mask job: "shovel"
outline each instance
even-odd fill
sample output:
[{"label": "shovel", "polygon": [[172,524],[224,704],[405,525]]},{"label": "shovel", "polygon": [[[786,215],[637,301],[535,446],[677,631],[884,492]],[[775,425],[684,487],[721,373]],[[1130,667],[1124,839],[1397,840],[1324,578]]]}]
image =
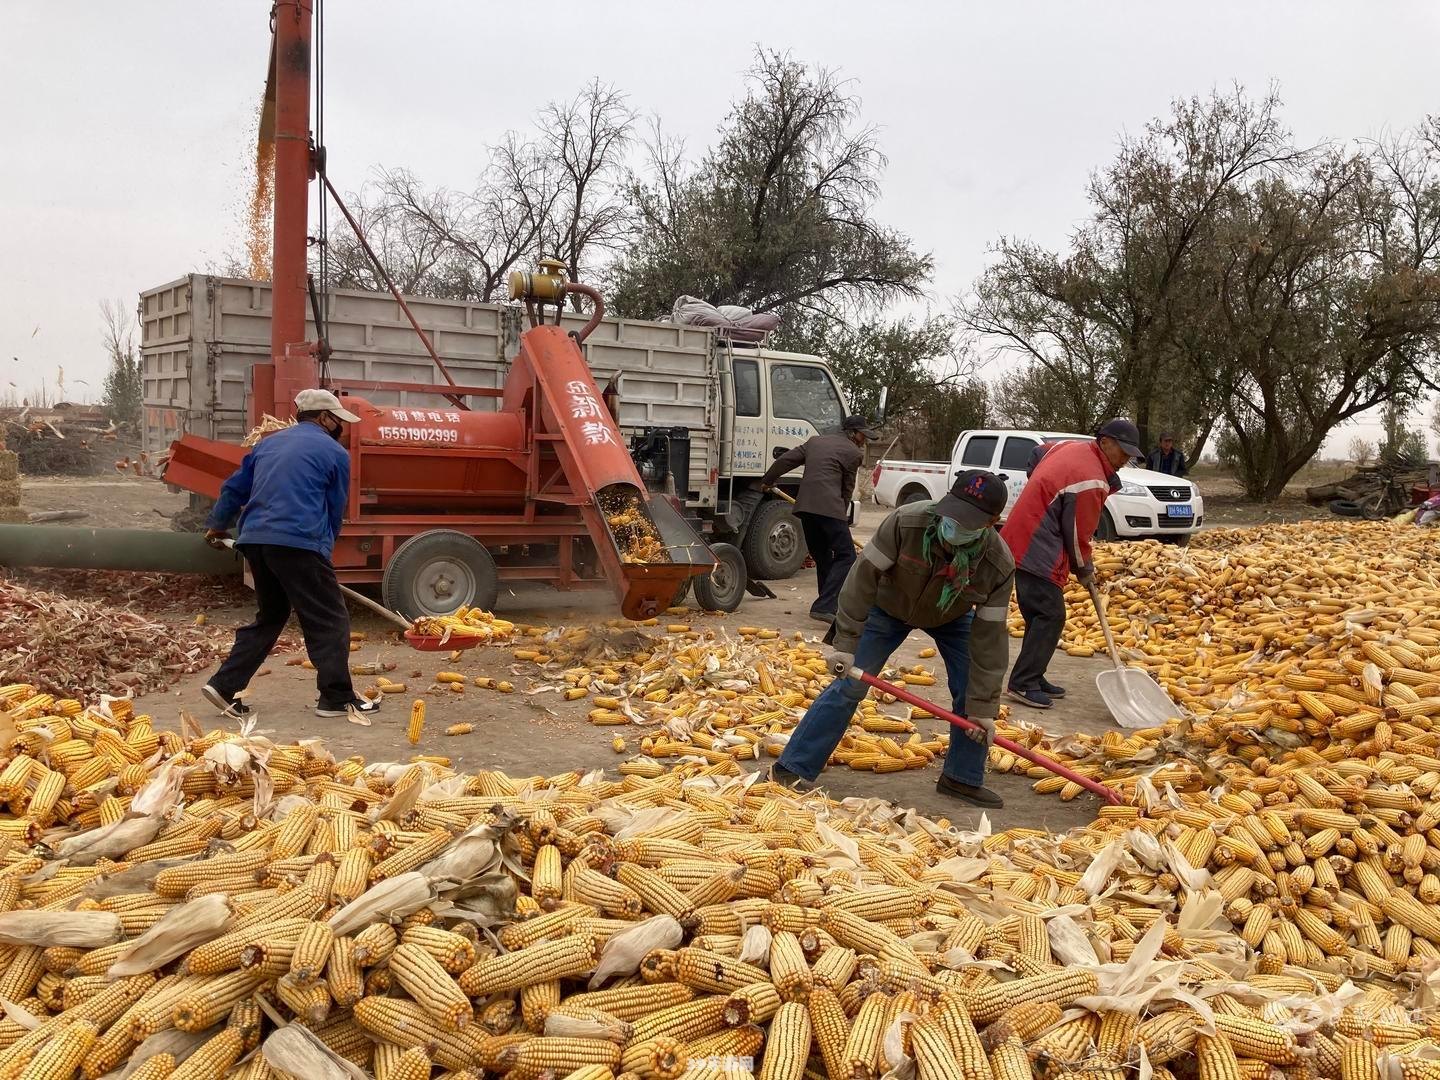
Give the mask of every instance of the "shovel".
[{"label": "shovel", "polygon": [[[995,735],[994,744],[1090,791],[1112,805],[1121,805],[1124,801],[1117,792],[1104,785],[1003,736]],[[903,688],[871,675],[856,667],[851,667],[849,677],[924,710],[962,730],[976,730],[979,725],[946,710],[932,702]]]},{"label": "shovel", "polygon": [[1113,718],[1122,728],[1133,729],[1156,727],[1183,715],[1180,707],[1176,705],[1162,687],[1143,671],[1122,665],[1098,590],[1093,580],[1086,584],[1096,611],[1113,665],[1113,670],[1099,673],[1096,678],[1096,687]]}]

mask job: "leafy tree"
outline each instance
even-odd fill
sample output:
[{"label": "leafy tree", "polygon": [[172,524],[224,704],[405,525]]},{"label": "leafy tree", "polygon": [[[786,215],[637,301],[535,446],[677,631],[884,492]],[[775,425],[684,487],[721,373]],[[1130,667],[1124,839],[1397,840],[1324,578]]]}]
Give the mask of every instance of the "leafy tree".
[{"label": "leafy tree", "polygon": [[1295,148],[1280,123],[1274,92],[1256,103],[1239,91],[1175,104],[1169,119],[1151,124],[1141,138],[1123,141],[1118,158],[1091,181],[1092,212],[1063,255],[1020,241],[1002,240],[996,259],[961,312],[966,326],[999,352],[1018,353],[1044,375],[1026,373],[1001,388],[1000,407],[1037,418],[1068,409],[1075,420],[1132,412],[1147,443],[1160,425],[1195,434],[1188,455],[1195,460],[1218,423],[1225,429],[1221,450],[1236,464],[1249,495],[1273,500],[1341,422],[1388,400],[1410,401],[1430,380],[1440,338],[1440,140],[1434,119],[1416,133],[1358,148]]},{"label": "leafy tree", "polygon": [[1206,283],[1196,274],[1195,255],[1211,242],[1217,210],[1235,189],[1282,166],[1294,156],[1278,116],[1279,100],[1273,91],[1255,102],[1239,90],[1174,102],[1169,118],[1152,121],[1140,135],[1123,139],[1115,160],[1092,176],[1088,191],[1093,214],[1075,233],[1068,253],[1053,252],[1029,241],[1001,238],[996,259],[961,310],[964,323],[999,352],[1019,356],[1049,372],[1047,379],[1015,382],[1012,389],[1061,390],[1077,399],[1077,419],[1132,414],[1146,443],[1157,433],[1158,422],[1203,434],[1188,449],[1193,460],[1203,448],[1211,387],[1197,375],[1204,362],[1204,339],[1194,333],[1193,308],[1207,304]]},{"label": "leafy tree", "polygon": [[896,299],[917,297],[933,266],[930,256],[916,252],[907,237],[874,221],[872,214],[885,161],[873,128],[859,126],[859,102],[833,71],[805,66],[788,55],[760,50],[748,77],[748,92],[722,125],[715,146],[693,165],[686,161],[683,147],[657,131],[650,143],[648,172],[632,184],[639,217],[630,245],[613,268],[609,292],[616,312],[649,319],[668,312],[679,295],[694,295],[714,304],[736,304],[793,317],[801,312],[843,318]]},{"label": "leafy tree", "polygon": [[102,338],[110,363],[103,385],[103,403],[108,417],[113,423],[138,425],[142,419],[143,399],[143,379],[141,358],[134,345],[133,325],[118,301],[101,303],[103,329]]},{"label": "leafy tree", "polygon": [[882,387],[888,387],[887,416],[893,420],[904,420],[928,412],[938,391],[961,380],[969,369],[966,359],[956,353],[953,320],[945,316],[891,320],[870,319],[854,324],[814,315],[788,327],[784,340],[786,347],[825,357],[841,382],[852,411],[875,417]]},{"label": "leafy tree", "polygon": [[1406,467],[1424,464],[1428,459],[1428,450],[1421,432],[1409,426],[1408,422],[1410,410],[1399,402],[1393,401],[1387,404],[1382,414],[1383,433],[1378,452],[1378,458],[1381,464],[1393,467]]}]

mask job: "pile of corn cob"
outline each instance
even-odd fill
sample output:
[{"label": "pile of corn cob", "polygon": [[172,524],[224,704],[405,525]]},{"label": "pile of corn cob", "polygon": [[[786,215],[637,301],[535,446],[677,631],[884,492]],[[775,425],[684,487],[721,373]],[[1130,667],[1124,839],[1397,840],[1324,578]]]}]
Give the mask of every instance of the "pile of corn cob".
[{"label": "pile of corn cob", "polygon": [[414,632],[423,636],[440,637],[443,642],[453,638],[480,639],[492,643],[498,643],[508,640],[514,632],[515,625],[481,609],[463,606],[452,614],[443,616],[429,616],[418,619],[413,625]]},{"label": "pile of corn cob", "polygon": [[[512,651],[514,660],[538,666],[546,681],[537,688],[557,690],[568,700],[590,699],[589,722],[601,726],[635,725],[654,730],[640,739],[639,752],[650,759],[749,760],[778,752],[809,704],[831,680],[820,646],[798,634],[784,638],[777,630],[746,626],[736,628],[733,637],[723,629],[695,629],[684,623],[659,624],[664,634],[650,635],[631,629],[611,628],[612,633],[535,627],[520,628],[532,644]],[[924,713],[888,715],[880,708],[895,701],[886,696],[863,701],[850,731],[837,749],[833,762],[859,770],[886,772],[927,767],[945,748],[945,736],[920,734],[913,720]],[[896,682],[915,687],[934,686],[937,678],[920,664],[885,674]]]},{"label": "pile of corn cob", "polygon": [[1428,1079],[1440,1075],[1440,1016],[1434,1010],[1440,924],[1429,904],[1440,859],[1440,807],[1418,766],[1298,765],[1267,790],[1148,796],[1144,806],[1103,807],[1093,825],[1060,839],[1029,830],[971,833],[872,801],[800,797],[743,773],[735,760],[685,764],[657,777],[623,763],[614,782],[596,773],[513,779],[493,772],[456,776],[440,758],[387,765],[335,760],[315,741],[280,746],[252,734],[159,732],[121,701],[90,709],[15,685],[0,688],[6,757],[0,791],[12,814],[0,822],[0,1077],[131,1077],[349,1077],[543,1080],[877,1077],[1118,1080],[1131,1069],[1160,1080],[1197,1071],[1201,1080],[1284,1077]]}]

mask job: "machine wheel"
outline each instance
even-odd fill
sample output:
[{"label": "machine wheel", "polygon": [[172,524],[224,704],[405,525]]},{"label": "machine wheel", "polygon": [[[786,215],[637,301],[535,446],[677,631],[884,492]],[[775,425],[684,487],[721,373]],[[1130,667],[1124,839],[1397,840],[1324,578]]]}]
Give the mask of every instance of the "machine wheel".
[{"label": "machine wheel", "polygon": [[802,528],[790,505],[778,499],[771,499],[764,502],[757,508],[743,541],[743,554],[751,576],[763,580],[788,578],[799,570],[807,554]]},{"label": "machine wheel", "polygon": [[706,610],[733,612],[739,607],[745,593],[746,578],[746,561],[739,548],[727,543],[716,543],[709,546],[717,561],[711,574],[693,577],[696,601]]},{"label": "machine wheel", "polygon": [[1106,541],[1114,541],[1119,539],[1113,519],[1108,509],[1102,509],[1101,517],[1095,535],[1097,540]]},{"label": "machine wheel", "polygon": [[901,496],[899,500],[899,505],[906,505],[912,503],[923,501],[928,501],[931,497],[927,489],[916,486],[907,489]]},{"label": "machine wheel", "polygon": [[410,618],[453,613],[463,605],[492,610],[498,595],[498,572],[490,553],[471,536],[457,531],[436,529],[411,537],[397,549],[385,569],[381,586],[384,605]]}]

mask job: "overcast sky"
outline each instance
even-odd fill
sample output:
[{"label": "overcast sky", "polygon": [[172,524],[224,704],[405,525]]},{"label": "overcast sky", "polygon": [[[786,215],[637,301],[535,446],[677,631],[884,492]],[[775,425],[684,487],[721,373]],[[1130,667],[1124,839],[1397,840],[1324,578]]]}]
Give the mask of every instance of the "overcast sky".
[{"label": "overcast sky", "polygon": [[[1059,246],[1085,210],[1083,191],[1088,172],[1112,155],[1119,132],[1136,130],[1174,99],[1237,80],[1256,92],[1278,81],[1288,121],[1300,140],[1372,136],[1440,110],[1434,59],[1440,36],[1440,5],[1418,2],[1000,2],[921,5],[852,0],[717,3],[557,0],[540,8],[481,2],[340,0],[327,8],[327,137],[331,175],[342,190],[358,188],[375,165],[406,166],[430,183],[468,186],[491,144],[507,129],[524,127],[545,99],[569,97],[593,76],[612,82],[698,152],[710,142],[759,43],[836,69],[852,79],[890,161],[878,216],[936,255],[935,308],[968,287],[985,265],[987,247],[1002,233]],[[7,102],[0,173],[0,360],[22,392],[65,369],[68,397],[98,396],[104,370],[98,304],[109,297],[133,310],[138,292],[215,263],[239,245],[268,47],[268,0],[72,0],[63,4],[6,3],[0,99]]]}]

